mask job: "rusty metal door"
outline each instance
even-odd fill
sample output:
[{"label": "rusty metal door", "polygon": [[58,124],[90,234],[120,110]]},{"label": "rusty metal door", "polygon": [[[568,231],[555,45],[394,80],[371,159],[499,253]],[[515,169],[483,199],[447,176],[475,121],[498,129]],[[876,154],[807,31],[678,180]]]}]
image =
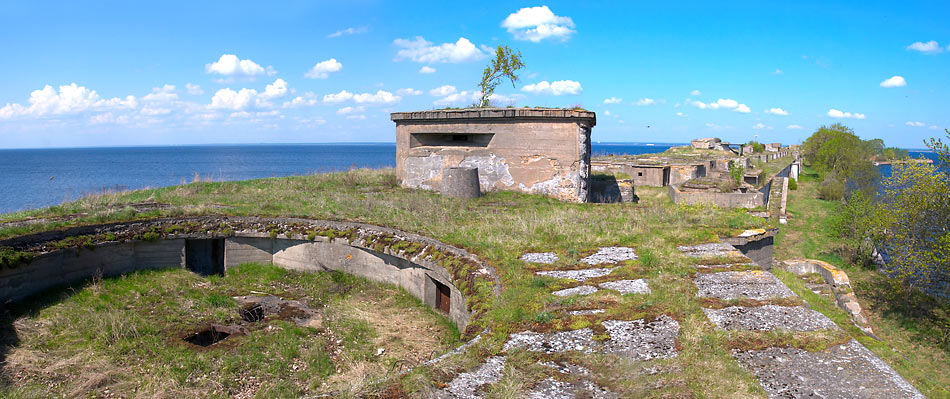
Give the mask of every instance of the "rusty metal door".
[{"label": "rusty metal door", "polygon": [[450,307],[450,290],[448,286],[441,283],[435,280],[436,291],[437,289],[436,302],[436,308],[442,311],[442,312],[449,313]]}]

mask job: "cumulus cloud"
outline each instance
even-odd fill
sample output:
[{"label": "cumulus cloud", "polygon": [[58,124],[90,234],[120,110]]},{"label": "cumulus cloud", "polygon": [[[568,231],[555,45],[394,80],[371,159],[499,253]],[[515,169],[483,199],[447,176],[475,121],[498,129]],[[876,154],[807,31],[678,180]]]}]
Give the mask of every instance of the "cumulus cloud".
[{"label": "cumulus cloud", "polygon": [[350,28],[342,29],[330,34],[326,37],[333,38],[340,37],[344,35],[351,35],[364,33],[368,32],[368,27],[348,27]]},{"label": "cumulus cloud", "polygon": [[204,93],[205,92],[201,89],[200,85],[190,83],[186,83],[186,88],[187,92],[191,95],[200,95]]},{"label": "cumulus cloud", "polygon": [[530,84],[523,87],[522,90],[534,94],[567,95],[576,95],[582,93],[582,88],[580,82],[569,80],[562,80],[549,83],[548,81],[542,81],[538,83]]},{"label": "cumulus cloud", "polygon": [[215,109],[243,110],[250,107],[257,96],[257,91],[253,89],[242,88],[240,91],[236,91],[229,88],[225,88],[217,91],[212,98],[212,101],[208,108]]},{"label": "cumulus cloud", "polygon": [[677,112],[675,115],[679,117],[688,117],[688,115],[682,112]]},{"label": "cumulus cloud", "polygon": [[835,109],[830,109],[827,113],[828,117],[839,118],[844,118],[863,119],[867,118],[865,114],[857,113],[845,112]]},{"label": "cumulus cloud", "polygon": [[780,75],[784,73],[784,71],[780,69],[776,69],[773,73],[775,75]]},{"label": "cumulus cloud", "polygon": [[356,107],[349,106],[341,108],[335,112],[340,115],[350,114],[356,112],[363,112],[365,107],[361,106]]},{"label": "cumulus cloud", "polygon": [[129,117],[126,115],[116,116],[111,112],[108,112],[100,114],[94,115],[89,118],[89,123],[93,125],[104,124],[127,124],[129,121]]},{"label": "cumulus cloud", "polygon": [[433,102],[434,105],[441,106],[464,105],[472,104],[475,101],[480,99],[481,95],[481,91],[462,91],[460,92],[455,92]]},{"label": "cumulus cloud", "polygon": [[656,103],[657,102],[653,99],[649,98],[640,98],[636,103],[637,106],[643,106],[652,105]]},{"label": "cumulus cloud", "polygon": [[204,65],[207,73],[222,75],[227,78],[224,80],[245,78],[250,79],[265,75],[271,76],[277,73],[271,66],[265,68],[249,59],[239,59],[235,54],[223,54],[218,61]]},{"label": "cumulus cloud", "polygon": [[390,92],[379,90],[376,94],[368,93],[354,94],[342,89],[342,92],[324,95],[323,102],[328,103],[338,103],[351,100],[357,103],[389,104],[397,102],[402,99],[400,96],[394,95]]},{"label": "cumulus cloud", "polygon": [[622,99],[615,97],[611,97],[604,100],[603,99],[603,104],[617,104],[622,102]]},{"label": "cumulus cloud", "polygon": [[785,116],[789,115],[789,113],[785,110],[781,108],[771,108],[764,111],[765,113],[769,114]]},{"label": "cumulus cloud", "polygon": [[436,72],[436,69],[429,66],[424,66],[420,68],[419,73],[422,74],[430,74]]},{"label": "cumulus cloud", "polygon": [[716,102],[704,103],[700,101],[692,100],[693,101],[687,100],[687,103],[695,107],[702,109],[731,109],[736,112],[747,113],[752,112],[745,104],[741,104],[734,100],[730,99],[725,99],[719,98]]},{"label": "cumulus cloud", "polygon": [[334,58],[332,58],[327,60],[319,62],[316,64],[308,71],[303,75],[307,78],[314,79],[327,79],[330,73],[340,71],[344,66]]},{"label": "cumulus cloud", "polygon": [[772,130],[773,128],[760,122],[752,126],[753,129],[758,130]]},{"label": "cumulus cloud", "polygon": [[105,99],[100,97],[96,91],[74,83],[60,86],[58,90],[49,85],[45,85],[43,89],[31,91],[28,107],[15,103],[6,105],[0,109],[0,119],[9,119],[17,117],[43,117],[48,116],[79,113],[89,111],[101,111],[136,108],[138,103],[134,96],[128,96],[124,99],[120,98]]},{"label": "cumulus cloud", "polygon": [[574,31],[575,24],[570,17],[557,16],[546,6],[523,8],[509,15],[500,25],[517,39],[535,42],[550,38],[555,40],[566,41]]},{"label": "cumulus cloud", "polygon": [[690,92],[690,95],[694,96],[698,96],[702,94],[700,90],[694,90]]},{"label": "cumulus cloud", "polygon": [[307,92],[302,96],[298,96],[294,98],[290,101],[284,102],[282,106],[284,108],[296,108],[306,106],[312,106],[317,104],[319,100],[315,94],[311,92]]},{"label": "cumulus cloud", "polygon": [[396,91],[396,94],[402,96],[414,96],[421,95],[423,91],[419,90],[416,90],[412,88],[404,88]]},{"label": "cumulus cloud", "polygon": [[922,127],[926,126],[926,124],[922,122],[918,121],[907,121],[909,122],[905,122],[905,125],[913,127]]},{"label": "cumulus cloud", "polygon": [[457,63],[475,61],[484,58],[488,53],[476,47],[472,42],[462,36],[454,43],[444,43],[440,45],[434,45],[418,35],[414,40],[404,39],[395,39],[394,44],[402,49],[397,51],[394,61],[399,61],[405,59],[409,59],[416,62],[427,63]]},{"label": "cumulus cloud", "polygon": [[166,84],[161,87],[156,87],[152,89],[152,92],[146,95],[141,98],[142,101],[151,102],[170,102],[174,101],[178,99],[178,95],[176,92],[176,86]]},{"label": "cumulus cloud", "polygon": [[908,50],[916,51],[927,54],[934,54],[942,52],[943,48],[939,45],[937,41],[932,40],[927,42],[915,42],[905,48]]},{"label": "cumulus cloud", "polygon": [[880,87],[889,88],[906,86],[906,81],[902,76],[896,75],[885,80],[880,83]]},{"label": "cumulus cloud", "polygon": [[265,90],[260,96],[266,100],[280,98],[284,96],[289,93],[288,92],[292,93],[294,89],[290,89],[287,82],[282,79],[278,78],[272,84],[265,86]]},{"label": "cumulus cloud", "polygon": [[787,126],[787,129],[803,129],[803,127],[797,124],[792,124]]},{"label": "cumulus cloud", "polygon": [[457,87],[450,85],[443,85],[443,86],[430,90],[429,93],[432,96],[439,97],[443,97],[457,92]]}]

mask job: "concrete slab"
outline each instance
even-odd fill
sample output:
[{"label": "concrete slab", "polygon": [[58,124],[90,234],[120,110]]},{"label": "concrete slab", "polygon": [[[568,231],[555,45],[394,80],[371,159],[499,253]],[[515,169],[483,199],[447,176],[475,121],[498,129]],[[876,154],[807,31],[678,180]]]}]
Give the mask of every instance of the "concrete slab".
[{"label": "concrete slab", "polygon": [[601,277],[610,274],[615,268],[594,268],[592,269],[568,270],[555,270],[538,272],[535,274],[557,278],[562,278],[574,280],[582,282],[592,278]]},{"label": "concrete slab", "polygon": [[547,378],[534,387],[532,391],[528,393],[527,398],[534,399],[569,399],[582,398],[607,399],[618,398],[618,395],[607,390],[589,381],[582,381],[576,384],[564,381],[560,381],[553,378]]},{"label": "concrete slab", "polygon": [[590,315],[603,313],[606,311],[603,309],[587,309],[585,310],[581,310],[569,311],[565,313],[568,315]]},{"label": "concrete slab", "polygon": [[780,348],[768,348],[763,350],[745,351],[736,351],[732,355],[740,364],[757,376],[770,398],[827,398],[831,399],[860,398],[924,398],[924,396],[892,369],[856,341],[852,340],[846,344],[833,347],[821,352],[810,352],[798,349]]},{"label": "concrete slab", "polygon": [[599,343],[593,341],[593,332],[589,327],[584,329],[564,331],[548,333],[541,333],[530,331],[512,334],[504,346],[505,351],[515,348],[523,348],[528,351],[541,352],[548,354],[575,351],[586,353],[592,353],[599,350]]},{"label": "concrete slab", "polygon": [[604,247],[599,249],[596,253],[580,260],[581,263],[593,265],[602,264],[615,263],[624,261],[637,259],[637,256],[632,248],[626,247]]},{"label": "concrete slab", "polygon": [[638,279],[634,280],[621,280],[602,283],[598,285],[600,288],[605,289],[615,290],[623,294],[635,293],[642,294],[651,292],[646,279]]},{"label": "concrete slab", "polygon": [[686,246],[679,246],[676,248],[688,257],[716,257],[734,255],[742,255],[732,245],[724,243],[705,243],[707,244],[702,244]]},{"label": "concrete slab", "polygon": [[607,320],[602,322],[610,337],[604,344],[604,352],[626,356],[638,360],[646,360],[668,358],[677,356],[676,348],[676,340],[679,335],[680,326],[677,321],[666,315],[661,315],[655,320],[648,323],[643,320],[622,321],[618,320]]},{"label": "concrete slab", "polygon": [[526,253],[521,256],[520,259],[526,262],[535,263],[548,264],[552,264],[560,259],[557,254],[553,252],[541,252],[539,253]]},{"label": "concrete slab", "polygon": [[598,291],[597,287],[589,286],[577,286],[579,287],[570,288],[556,291],[552,292],[553,295],[565,297],[567,296],[584,295],[588,295]]},{"label": "concrete slab", "polygon": [[758,330],[762,331],[777,330],[804,331],[813,331],[823,329],[838,329],[837,325],[824,315],[816,311],[802,307],[787,307],[771,305],[756,307],[744,307],[736,306],[719,309],[702,309],[710,321],[720,328],[728,330]]},{"label": "concrete slab", "polygon": [[774,298],[792,297],[796,295],[768,271],[728,271],[717,273],[700,273],[693,280],[698,289],[697,296],[704,297],[718,298],[726,300],[737,299],[743,297],[758,300]]},{"label": "concrete slab", "polygon": [[477,388],[499,381],[505,366],[506,361],[505,357],[496,356],[489,358],[480,366],[472,372],[465,372],[460,374],[455,378],[449,382],[447,387],[440,391],[436,396],[440,399],[479,399],[483,397],[481,393],[477,392]]}]

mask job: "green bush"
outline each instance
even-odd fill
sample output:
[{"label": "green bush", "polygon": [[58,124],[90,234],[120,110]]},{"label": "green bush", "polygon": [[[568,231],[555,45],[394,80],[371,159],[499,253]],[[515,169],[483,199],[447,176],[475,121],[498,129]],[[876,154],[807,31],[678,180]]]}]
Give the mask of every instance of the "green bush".
[{"label": "green bush", "polygon": [[797,180],[793,178],[790,178],[788,182],[788,186],[789,190],[797,190],[798,188]]},{"label": "green bush", "polygon": [[845,185],[843,181],[833,176],[829,176],[822,181],[818,188],[818,198],[831,201],[839,201],[843,198],[845,191]]}]

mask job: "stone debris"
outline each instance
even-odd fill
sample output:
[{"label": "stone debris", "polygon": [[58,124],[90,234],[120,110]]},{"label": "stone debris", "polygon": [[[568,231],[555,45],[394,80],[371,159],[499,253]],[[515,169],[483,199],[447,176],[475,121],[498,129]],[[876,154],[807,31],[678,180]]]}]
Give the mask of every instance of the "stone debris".
[{"label": "stone debris", "polygon": [[697,295],[701,297],[709,297],[727,300],[736,299],[744,297],[756,300],[762,300],[771,298],[794,297],[794,293],[769,272],[753,270],[754,271],[730,271],[715,273],[701,273],[693,280],[698,289]]},{"label": "stone debris", "polygon": [[758,268],[759,267],[750,263],[731,263],[729,264],[707,265],[701,265],[697,264],[691,266],[700,270],[710,270],[723,269],[740,266],[754,266]]},{"label": "stone debris", "polygon": [[589,286],[579,286],[572,288],[564,289],[552,292],[553,295],[564,297],[568,296],[583,295],[588,295],[598,291],[597,287]]},{"label": "stone debris", "polygon": [[546,333],[541,333],[530,331],[512,334],[504,346],[505,351],[515,348],[523,348],[529,351],[549,353],[547,354],[574,351],[586,353],[593,353],[597,348],[600,345],[593,340],[593,332],[589,327],[584,329]]},{"label": "stone debris", "polygon": [[789,348],[767,348],[762,350],[734,351],[733,356],[741,365],[756,375],[770,398],[802,398],[806,397],[833,398],[925,398],[922,394],[882,361],[855,340],[851,340],[847,343],[818,352],[809,352],[804,350]]},{"label": "stone debris", "polygon": [[816,311],[800,307],[787,307],[771,305],[756,307],[744,307],[736,306],[719,309],[702,309],[710,321],[720,328],[728,330],[760,330],[765,331],[774,330],[813,331],[823,329],[838,329],[837,325],[824,315]]},{"label": "stone debris", "polygon": [[637,259],[637,256],[632,248],[626,247],[604,247],[599,249],[596,253],[580,260],[581,263],[592,265],[621,262],[628,260],[633,260]]},{"label": "stone debris", "polygon": [[594,268],[592,269],[570,270],[557,270],[536,272],[536,274],[550,277],[568,279],[574,280],[582,282],[592,278],[601,277],[610,274],[615,268]]},{"label": "stone debris", "polygon": [[569,315],[590,315],[603,313],[607,310],[601,309],[584,309],[586,310],[581,310],[567,311],[566,314]]},{"label": "stone debris", "polygon": [[621,280],[602,283],[598,285],[600,288],[605,289],[615,290],[622,294],[637,293],[639,294],[651,292],[646,279],[638,279],[634,280]]},{"label": "stone debris", "polygon": [[535,263],[548,264],[552,264],[560,259],[557,254],[553,252],[542,252],[540,253],[526,253],[521,256],[520,259],[526,262]]},{"label": "stone debris", "polygon": [[577,385],[567,382],[557,380],[553,378],[547,378],[539,383],[527,396],[529,399],[564,399],[587,398],[600,399],[617,398],[617,395],[589,381],[582,381]]},{"label": "stone debris", "polygon": [[591,370],[585,367],[577,365],[567,362],[560,362],[556,363],[552,361],[542,361],[537,364],[554,369],[564,374],[586,376],[591,374]]},{"label": "stone debris", "polygon": [[629,321],[607,320],[602,322],[610,337],[604,344],[604,352],[622,355],[638,360],[645,360],[676,357],[677,353],[675,348],[680,328],[677,321],[666,315],[661,315],[655,320],[648,323],[641,319]]},{"label": "stone debris", "polygon": [[732,255],[741,255],[732,245],[724,243],[705,243],[707,244],[702,244],[686,246],[678,246],[677,249],[689,257],[716,257]]},{"label": "stone debris", "polygon": [[501,378],[506,362],[506,357],[496,356],[487,359],[485,363],[480,366],[474,371],[461,373],[456,378],[449,382],[447,387],[441,390],[436,396],[440,399],[478,399],[484,396],[475,391],[482,386],[497,382]]}]

